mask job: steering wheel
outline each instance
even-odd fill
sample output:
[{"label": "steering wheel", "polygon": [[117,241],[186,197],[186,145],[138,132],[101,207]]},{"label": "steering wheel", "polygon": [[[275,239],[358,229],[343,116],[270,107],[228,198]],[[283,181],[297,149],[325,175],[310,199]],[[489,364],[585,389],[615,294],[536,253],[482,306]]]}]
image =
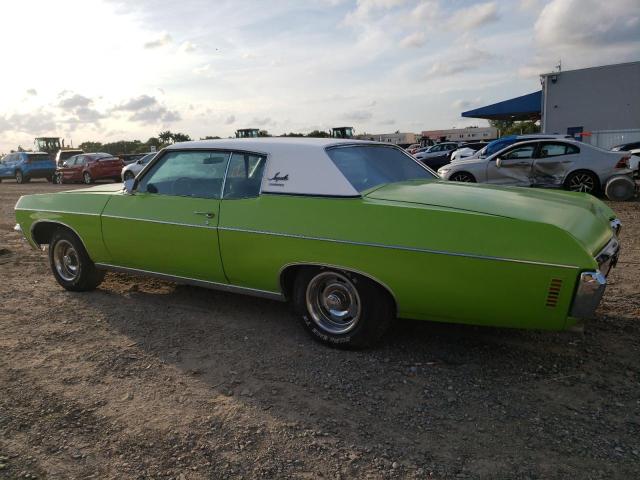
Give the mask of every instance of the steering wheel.
[{"label": "steering wheel", "polygon": [[177,196],[181,196],[190,195],[191,187],[192,183],[190,178],[186,177],[180,177],[173,181],[172,188],[172,194]]}]

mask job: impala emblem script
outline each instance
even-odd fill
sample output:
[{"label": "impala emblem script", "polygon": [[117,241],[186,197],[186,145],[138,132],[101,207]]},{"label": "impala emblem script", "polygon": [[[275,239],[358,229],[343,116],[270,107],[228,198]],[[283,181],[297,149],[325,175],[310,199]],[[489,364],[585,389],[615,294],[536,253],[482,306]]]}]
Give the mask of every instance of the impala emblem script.
[{"label": "impala emblem script", "polygon": [[288,174],[284,175],[281,176],[280,172],[277,172],[272,178],[268,178],[269,184],[271,186],[284,186],[284,182],[288,181],[289,180],[289,176]]}]

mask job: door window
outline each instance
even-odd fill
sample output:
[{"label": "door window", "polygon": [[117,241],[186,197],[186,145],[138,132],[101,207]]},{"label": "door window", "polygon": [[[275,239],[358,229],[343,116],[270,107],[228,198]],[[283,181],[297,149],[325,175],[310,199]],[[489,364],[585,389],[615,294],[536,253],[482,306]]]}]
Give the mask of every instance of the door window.
[{"label": "door window", "polygon": [[235,152],[232,154],[225,183],[224,194],[224,199],[234,199],[255,197],[259,195],[262,180],[266,157],[253,154]]},{"label": "door window", "polygon": [[559,156],[579,153],[579,149],[575,146],[570,144],[560,143],[546,143],[542,145],[540,153],[540,158]]},{"label": "door window", "polygon": [[511,150],[502,155],[502,159],[528,159],[533,158],[533,154],[535,150],[535,145],[529,145],[520,147]]},{"label": "door window", "polygon": [[229,158],[229,152],[209,151],[169,151],[162,156],[141,179],[138,185],[138,191],[162,195],[182,196],[204,198],[221,199],[223,179]]}]

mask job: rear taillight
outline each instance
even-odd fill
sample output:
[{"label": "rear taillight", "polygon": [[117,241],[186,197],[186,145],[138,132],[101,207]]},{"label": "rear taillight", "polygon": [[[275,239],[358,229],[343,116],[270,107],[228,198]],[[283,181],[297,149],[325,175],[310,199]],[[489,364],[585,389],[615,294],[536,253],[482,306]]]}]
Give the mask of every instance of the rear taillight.
[{"label": "rear taillight", "polygon": [[627,169],[629,168],[629,164],[630,156],[624,156],[618,161],[615,167],[616,168],[623,169]]}]

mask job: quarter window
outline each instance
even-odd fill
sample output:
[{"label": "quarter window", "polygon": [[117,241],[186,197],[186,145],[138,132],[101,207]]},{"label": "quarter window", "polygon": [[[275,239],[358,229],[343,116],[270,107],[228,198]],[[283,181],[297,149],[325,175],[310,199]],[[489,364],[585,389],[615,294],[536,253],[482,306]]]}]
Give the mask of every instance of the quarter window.
[{"label": "quarter window", "polygon": [[233,152],[231,158],[225,183],[224,194],[224,199],[234,199],[255,197],[259,195],[262,180],[266,157],[254,154]]},{"label": "quarter window", "polygon": [[209,151],[170,151],[161,157],[141,180],[138,185],[138,191],[162,195],[181,196],[217,199],[221,198],[223,180],[229,157],[229,152]]}]

